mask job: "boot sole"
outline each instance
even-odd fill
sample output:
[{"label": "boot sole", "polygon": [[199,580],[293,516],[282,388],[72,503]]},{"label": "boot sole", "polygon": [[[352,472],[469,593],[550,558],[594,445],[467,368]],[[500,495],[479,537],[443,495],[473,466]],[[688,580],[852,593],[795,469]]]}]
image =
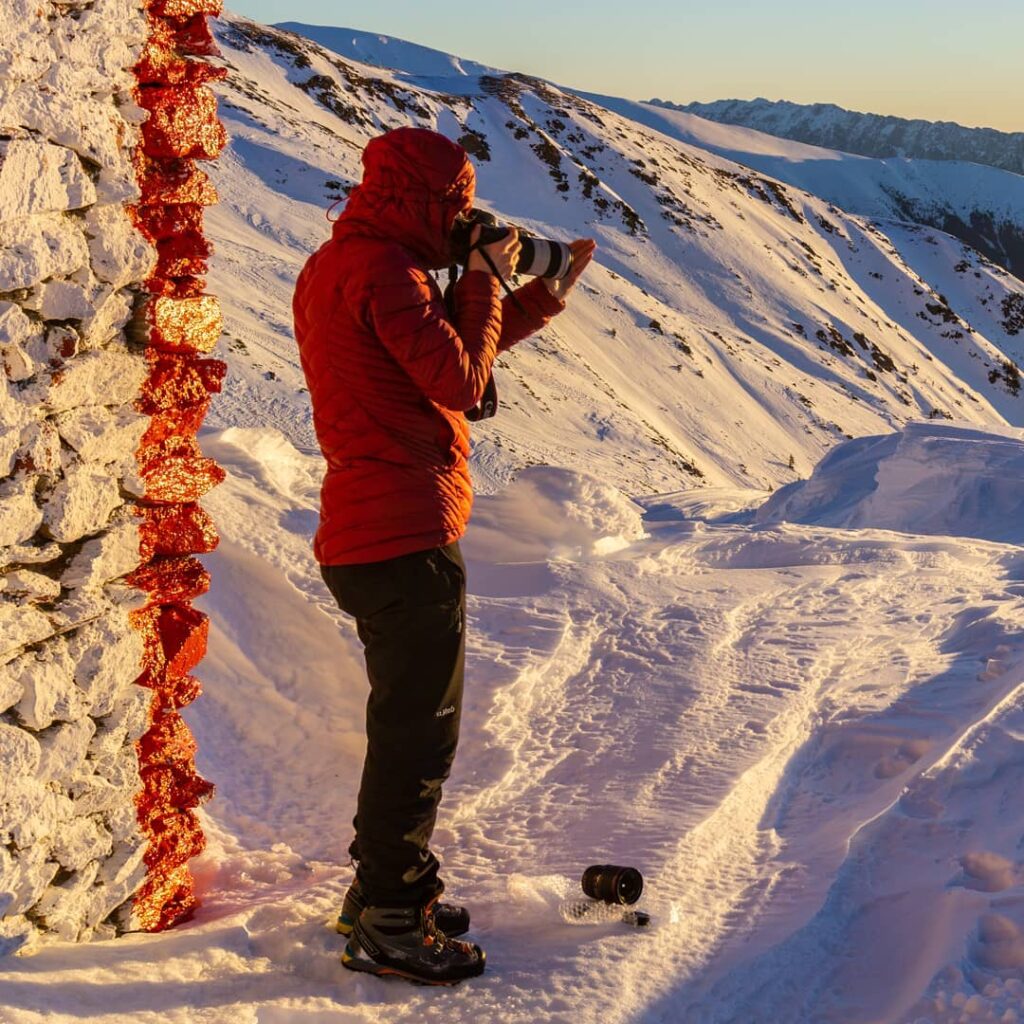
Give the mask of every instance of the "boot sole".
[{"label": "boot sole", "polygon": [[352,938],[346,945],[341,957],[342,965],[350,970],[382,977],[398,977],[420,985],[432,987],[452,987],[469,978],[478,976],[483,973],[484,967],[483,962],[479,971],[475,974],[453,979],[437,979],[427,978],[399,968],[379,963],[364,955],[357,939]]}]

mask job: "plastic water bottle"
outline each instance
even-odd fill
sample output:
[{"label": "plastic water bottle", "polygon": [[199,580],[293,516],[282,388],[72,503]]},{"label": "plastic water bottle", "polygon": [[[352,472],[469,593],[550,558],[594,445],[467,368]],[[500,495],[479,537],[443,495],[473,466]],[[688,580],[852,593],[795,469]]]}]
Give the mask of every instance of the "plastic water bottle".
[{"label": "plastic water bottle", "polygon": [[613,904],[591,899],[565,900],[559,907],[560,916],[567,923],[575,925],[590,925],[617,922],[621,922],[634,927],[647,927],[650,922],[650,915],[644,911],[631,909],[618,904]]}]

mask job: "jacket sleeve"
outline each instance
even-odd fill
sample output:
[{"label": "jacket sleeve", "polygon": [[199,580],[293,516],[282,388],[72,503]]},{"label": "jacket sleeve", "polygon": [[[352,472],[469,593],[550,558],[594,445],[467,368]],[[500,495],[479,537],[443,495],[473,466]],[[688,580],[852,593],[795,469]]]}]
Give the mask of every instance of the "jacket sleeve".
[{"label": "jacket sleeve", "polygon": [[514,293],[525,310],[526,316],[507,295],[502,301],[502,329],[497,351],[503,352],[543,327],[551,318],[564,310],[565,302],[551,295],[541,278],[535,278],[530,283],[517,289]]},{"label": "jacket sleeve", "polygon": [[502,308],[497,296],[498,282],[491,275],[481,272],[467,272],[456,285],[457,325],[451,322],[436,286],[427,274],[418,268],[409,266],[394,271],[383,277],[379,275],[370,287],[367,314],[369,324],[383,344],[426,397],[445,408],[461,412],[474,406],[482,397],[495,359],[501,334]]}]

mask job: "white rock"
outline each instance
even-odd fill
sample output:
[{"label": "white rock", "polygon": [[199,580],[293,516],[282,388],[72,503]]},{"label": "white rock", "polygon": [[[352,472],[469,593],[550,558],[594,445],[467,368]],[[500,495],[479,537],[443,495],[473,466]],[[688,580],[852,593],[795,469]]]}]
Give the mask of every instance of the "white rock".
[{"label": "white rock", "polygon": [[129,742],[134,743],[147,731],[151,723],[151,711],[154,699],[153,691],[143,686],[134,686],[123,692],[107,722],[114,728],[124,727]]},{"label": "white rock", "polygon": [[46,929],[65,941],[76,941],[84,928],[92,900],[92,890],[99,868],[99,864],[94,862],[75,873],[72,877],[57,885],[51,885],[44,893],[32,911]]},{"label": "white rock", "polygon": [[[26,729],[0,722],[0,764],[3,770],[0,776],[0,801],[5,797],[10,786],[17,783],[20,778],[34,776],[38,773],[42,752],[41,743]],[[0,666],[0,691],[5,685],[4,668]]]},{"label": "white rock", "polygon": [[68,281],[54,280],[41,285],[39,291],[39,313],[47,320],[83,319],[90,316],[94,312],[97,295],[95,291],[85,286]]},{"label": "white rock", "polygon": [[99,586],[133,571],[140,565],[139,534],[138,526],[130,519],[118,523],[98,537],[85,543],[79,553],[75,555],[61,579],[63,586],[70,588]]},{"label": "white rock", "polygon": [[35,364],[26,351],[19,345],[12,345],[3,349],[1,354],[4,372],[8,380],[15,382],[27,380],[35,373]]},{"label": "white rock", "polygon": [[59,596],[61,588],[60,582],[45,575],[27,570],[16,570],[0,577],[0,591],[6,597],[25,599],[35,602],[44,602],[52,600]]},{"label": "white rock", "polygon": [[0,301],[0,348],[14,344],[23,344],[31,339],[34,333],[34,327],[32,322],[16,303]]},{"label": "white rock", "polygon": [[[76,155],[67,148],[39,140],[13,139],[0,142],[0,224],[38,213],[79,209],[96,202],[96,191]],[[22,102],[27,102],[36,89],[33,85],[17,91],[24,94]],[[36,104],[44,104],[55,97],[36,95]],[[73,99],[68,97],[62,105],[66,109],[72,107]],[[10,124],[20,123],[31,129],[27,121],[6,121]]]},{"label": "white rock", "polygon": [[[141,637],[129,624],[126,617],[117,612],[78,629],[68,642],[68,651],[75,664],[74,675],[76,683],[88,697],[91,707],[90,714],[97,719],[110,715],[130,698],[137,699],[135,681],[140,674],[143,649]],[[118,721],[125,722],[126,714],[123,710]]]},{"label": "white rock", "polygon": [[26,956],[38,951],[42,943],[42,937],[40,932],[33,923],[23,916],[0,917],[0,957],[7,955]]},{"label": "white rock", "polygon": [[76,815],[101,813],[107,816],[109,824],[111,816],[117,814],[121,808],[128,807],[135,813],[133,795],[138,786],[127,790],[117,786],[104,777],[95,774],[80,777],[70,784],[69,791],[72,797]]},{"label": "white rock", "polygon": [[140,787],[138,757],[133,744],[125,744],[113,758],[99,762],[93,762],[95,773],[103,778],[122,794],[122,799],[133,799]]},{"label": "white rock", "polygon": [[53,56],[46,8],[35,0],[5,0],[5,22],[0,27],[0,80],[21,81],[30,81],[41,75],[52,62]]},{"label": "white rock", "polygon": [[123,503],[117,481],[101,467],[85,463],[67,468],[63,479],[58,483],[43,510],[43,523],[50,537],[61,543],[69,543],[96,533],[107,525],[114,510]]},{"label": "white rock", "polygon": [[0,547],[22,544],[32,538],[43,522],[43,513],[36,503],[35,495],[36,477],[20,475],[15,478],[0,482]]},{"label": "white rock", "polygon": [[85,220],[92,270],[97,278],[118,288],[147,279],[156,263],[156,250],[134,226],[121,204],[94,205],[88,210]]},{"label": "white rock", "polygon": [[59,869],[59,865],[48,857],[48,847],[44,844],[37,844],[28,848],[19,850],[11,859],[10,867],[3,885],[3,891],[8,894],[8,916],[22,914],[35,904],[52,881]]},{"label": "white rock", "polygon": [[52,411],[58,412],[95,404],[98,397],[102,396],[105,404],[115,406],[130,405],[137,396],[148,374],[144,356],[116,345],[99,350],[86,352],[72,361],[56,375],[44,382],[34,383],[22,392],[22,399],[37,407],[41,405]]},{"label": "white rock", "polygon": [[49,617],[31,606],[16,604],[11,600],[0,595],[0,658],[51,636],[54,632],[54,627]]},{"label": "white rock", "polygon": [[[81,227],[68,217],[57,214],[47,214],[0,223],[0,291],[10,291],[31,287],[47,279],[68,275],[81,268],[88,266],[89,252],[85,236]],[[49,319],[64,319],[64,317],[50,315]],[[29,306],[37,306],[40,300],[34,300]]]},{"label": "white rock", "polygon": [[112,611],[113,606],[102,591],[81,588],[65,592],[57,604],[47,612],[54,633],[65,634],[74,629],[96,620]]},{"label": "white rock", "polygon": [[110,833],[95,816],[77,818],[62,826],[54,838],[52,847],[53,855],[64,869],[76,871],[81,870],[89,864],[109,857],[113,850],[113,846]]},{"label": "white rock", "polygon": [[91,774],[91,767],[85,763],[90,744],[96,730],[96,725],[90,717],[84,716],[77,721],[52,726],[37,735],[41,754],[36,774],[40,779],[53,782],[68,783],[83,774]]},{"label": "white rock", "polygon": [[112,286],[106,286],[94,301],[91,313],[82,320],[81,327],[85,347],[98,348],[117,338],[132,316],[134,298],[128,290],[114,291]]},{"label": "white rock", "polygon": [[33,422],[22,429],[19,446],[14,454],[14,463],[25,471],[37,474],[57,474],[61,468],[61,451],[60,438],[56,425],[47,420]]},{"label": "white rock", "polygon": [[85,693],[74,681],[75,665],[68,652],[66,642],[59,637],[48,641],[37,650],[28,652],[3,666],[23,685],[23,696],[14,708],[23,724],[34,730],[45,729],[55,721],[70,722],[81,718],[88,710],[88,701]]},{"label": "white rock", "polygon": [[0,664],[0,714],[6,712],[20,700],[23,693],[23,686],[20,678],[5,670],[5,664]]},{"label": "white rock", "polygon": [[[0,845],[0,921],[6,915],[10,906],[13,902],[13,895],[11,891],[15,879],[16,863],[13,857],[6,847]],[[3,955],[2,946],[0,946],[0,955]]]},{"label": "white rock", "polygon": [[0,565],[19,565],[44,564],[55,560],[61,557],[62,551],[59,545],[51,542],[37,546],[21,545],[0,549]]},{"label": "white rock", "polygon": [[49,327],[45,332],[40,333],[24,346],[26,353],[32,360],[37,370],[49,367],[56,368],[77,354],[81,346],[82,340],[80,333],[74,328],[64,324]]},{"label": "white rock", "polygon": [[89,405],[63,413],[56,418],[57,428],[63,440],[79,454],[83,461],[104,464],[122,464],[133,457],[150,422],[149,418],[136,412],[129,405],[112,410],[104,406]]},{"label": "white rock", "polygon": [[69,797],[52,784],[44,784],[34,779],[22,778],[8,794],[4,802],[0,804],[0,833],[8,843],[12,842],[21,850],[45,841],[48,849],[54,835],[63,822],[69,821],[75,816],[74,805]]},{"label": "white rock", "polygon": [[138,813],[134,801],[126,801],[110,811],[106,817],[107,826],[110,830],[115,843],[115,848],[119,848],[121,844],[134,844],[138,839],[145,845],[148,841],[142,835],[138,820]]},{"label": "white rock", "polygon": [[140,835],[137,842],[125,841],[119,844],[114,853],[107,861],[101,864],[93,897],[93,902],[86,916],[87,925],[94,927],[105,919],[118,907],[134,894],[145,880],[148,870],[144,860],[148,844]]},{"label": "white rock", "polygon": [[[35,83],[0,91],[0,124],[18,125],[55,145],[57,149],[66,148],[99,166],[99,180],[94,183],[85,176],[80,188],[68,188],[68,198],[60,205],[51,205],[45,208],[65,210],[81,209],[95,202],[123,202],[137,197],[138,193],[129,159],[132,133],[115,107],[104,97],[72,96],[41,92]],[[49,202],[59,204],[59,194],[55,191]]]}]

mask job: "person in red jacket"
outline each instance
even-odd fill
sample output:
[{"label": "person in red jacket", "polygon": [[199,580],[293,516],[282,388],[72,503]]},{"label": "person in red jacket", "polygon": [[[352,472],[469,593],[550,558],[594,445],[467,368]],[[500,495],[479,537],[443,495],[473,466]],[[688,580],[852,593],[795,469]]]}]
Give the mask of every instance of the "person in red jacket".
[{"label": "person in red jacket", "polygon": [[351,937],[341,959],[351,969],[447,984],[483,972],[486,957],[479,946],[455,939],[470,926],[465,909],[438,901],[443,887],[429,842],[457,744],[462,702],[465,646],[465,568],[458,543],[466,528],[472,502],[467,411],[482,400],[496,355],[533,333],[564,308],[564,298],[593,256],[593,240],[576,240],[571,273],[559,281],[537,278],[501,300],[498,276],[510,277],[519,251],[517,233],[472,252],[448,307],[430,271],[453,265],[452,228],[472,210],[476,175],[464,148],[427,129],[398,128],[370,141],[363,154],[364,175],[333,228],[332,238],[310,257],[298,278],[293,303],[295,331],[313,408],[314,427],[327,464],[314,551],[326,583],[341,608],[355,618],[371,686],[366,715],[367,746],[350,850],[357,872],[340,914],[337,930]]}]

